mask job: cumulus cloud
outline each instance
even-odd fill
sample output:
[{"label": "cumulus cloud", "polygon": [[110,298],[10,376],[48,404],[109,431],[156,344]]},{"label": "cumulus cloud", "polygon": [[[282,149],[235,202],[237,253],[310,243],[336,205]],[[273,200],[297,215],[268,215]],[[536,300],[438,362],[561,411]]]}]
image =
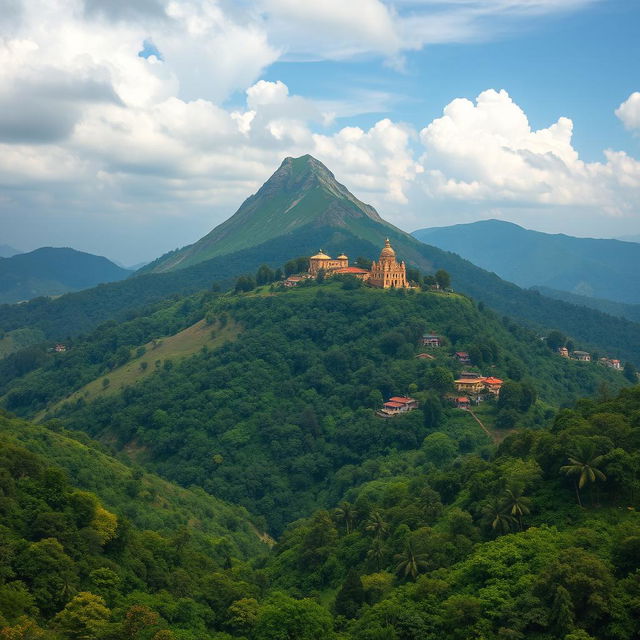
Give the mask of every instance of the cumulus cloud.
[{"label": "cumulus cloud", "polygon": [[637,188],[640,175],[640,163],[623,152],[605,151],[605,162],[583,162],[572,145],[573,122],[564,116],[545,129],[533,130],[523,110],[514,103],[506,91],[487,90],[479,95],[475,102],[465,99],[456,99],[446,106],[441,117],[434,120],[419,133],[424,148],[421,163],[425,170],[422,179],[422,184],[428,197],[464,200],[470,203],[500,203],[530,205],[576,206],[599,209],[613,215],[637,214],[631,192]]},{"label": "cumulus cloud", "polygon": [[618,118],[622,121],[626,128],[633,130],[640,130],[640,92],[635,92],[630,95],[628,99],[621,104],[615,112]]}]

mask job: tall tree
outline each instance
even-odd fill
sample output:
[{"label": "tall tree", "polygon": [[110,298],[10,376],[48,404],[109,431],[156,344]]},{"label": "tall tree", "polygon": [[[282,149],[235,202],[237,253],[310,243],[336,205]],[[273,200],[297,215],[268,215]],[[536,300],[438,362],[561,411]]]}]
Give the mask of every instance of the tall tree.
[{"label": "tall tree", "polygon": [[401,577],[408,578],[415,580],[418,574],[428,569],[427,554],[418,554],[409,540],[403,552],[394,556],[397,562],[396,571]]},{"label": "tall tree", "polygon": [[581,489],[588,484],[594,484],[597,480],[605,481],[607,476],[597,467],[603,462],[603,455],[595,455],[595,449],[593,445],[589,445],[578,449],[575,453],[568,455],[569,464],[561,467],[561,472],[569,476],[573,477],[578,505],[583,506],[580,493]]}]

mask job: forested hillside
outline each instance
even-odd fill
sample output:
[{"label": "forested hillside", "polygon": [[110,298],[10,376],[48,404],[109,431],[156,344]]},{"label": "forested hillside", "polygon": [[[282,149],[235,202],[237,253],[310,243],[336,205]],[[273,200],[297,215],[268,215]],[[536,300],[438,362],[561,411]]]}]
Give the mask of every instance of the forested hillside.
[{"label": "forested hillside", "polygon": [[[536,428],[512,432],[496,449],[473,440],[469,431],[447,416],[409,447],[397,447],[344,468],[330,506],[289,525],[269,558],[242,559],[223,542],[209,543],[206,532],[185,528],[180,519],[152,513],[163,493],[153,495],[154,479],[139,474],[123,475],[124,484],[113,495],[128,494],[131,508],[139,504],[136,524],[130,523],[104,500],[77,488],[108,459],[101,455],[93,464],[75,452],[87,448],[58,431],[0,417],[0,509],[3,524],[0,528],[0,637],[47,640],[82,638],[89,640],[230,640],[403,639],[532,638],[536,640],[633,640],[640,632],[638,481],[640,386],[613,397],[582,401]],[[53,464],[31,451],[52,444]],[[197,508],[197,498],[183,501],[182,508]],[[60,466],[75,470],[71,485]],[[145,516],[153,521],[144,532],[138,523]]]},{"label": "forested hillside", "polygon": [[[468,350],[474,370],[510,381],[518,398],[492,409],[489,402],[485,421],[503,431],[518,426],[540,426],[556,405],[572,402],[581,395],[616,390],[629,383],[622,374],[600,366],[561,359],[534,333],[499,318],[461,295],[433,292],[372,290],[349,281],[314,284],[290,291],[262,289],[250,294],[201,294],[170,305],[150,316],[119,325],[106,326],[64,354],[52,354],[41,366],[17,379],[7,372],[3,389],[6,408],[30,416],[53,410],[73,428],[85,430],[181,485],[197,484],[217,496],[242,506],[264,518],[265,528],[277,534],[290,521],[336,499],[343,486],[344,465],[358,464],[394,449],[415,449],[427,433],[432,420],[420,411],[388,422],[373,414],[390,395],[415,394],[438,415],[454,412],[442,399],[463,367],[452,355],[455,350]],[[234,339],[185,358],[156,360],[150,376],[136,362],[140,345],[190,326],[205,317],[213,334],[221,334],[231,322],[240,330]],[[428,329],[441,333],[444,344],[430,359],[418,359],[420,335]],[[469,432],[469,447],[491,442],[470,416],[458,427]],[[114,389],[120,368],[130,361],[140,370],[140,379]],[[89,403],[81,391],[66,405],[59,401],[100,375],[101,380]]]},{"label": "forested hillside", "polygon": [[[225,504],[199,490],[186,490],[110,458],[83,434],[73,434],[52,423],[47,429],[0,415],[0,621],[0,638],[58,638],[165,639],[177,637],[202,638],[207,628],[224,623],[224,613],[220,601],[244,588],[237,572],[249,558],[264,555],[268,550],[243,509]],[[257,586],[246,587],[252,594],[260,591]]]}]

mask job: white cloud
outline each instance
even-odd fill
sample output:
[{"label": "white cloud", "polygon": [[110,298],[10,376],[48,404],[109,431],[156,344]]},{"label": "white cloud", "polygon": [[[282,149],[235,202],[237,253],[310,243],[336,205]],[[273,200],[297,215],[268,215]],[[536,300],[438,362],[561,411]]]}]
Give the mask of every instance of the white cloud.
[{"label": "white cloud", "polygon": [[622,121],[626,128],[632,130],[636,129],[640,130],[640,92],[635,92],[630,95],[628,99],[621,104],[615,112],[618,118]]},{"label": "white cloud", "polygon": [[443,116],[434,120],[419,133],[424,150],[421,162],[425,170],[422,183],[428,196],[434,199],[459,199],[471,203],[501,203],[546,206],[578,206],[620,216],[639,213],[634,203],[633,192],[637,189],[640,176],[640,163],[623,152],[605,151],[606,162],[587,163],[581,160],[571,141],[573,129],[573,122],[564,116],[546,129],[532,130],[525,114],[511,99],[505,91],[488,90],[480,94],[475,103],[465,99],[456,99],[444,108]]}]

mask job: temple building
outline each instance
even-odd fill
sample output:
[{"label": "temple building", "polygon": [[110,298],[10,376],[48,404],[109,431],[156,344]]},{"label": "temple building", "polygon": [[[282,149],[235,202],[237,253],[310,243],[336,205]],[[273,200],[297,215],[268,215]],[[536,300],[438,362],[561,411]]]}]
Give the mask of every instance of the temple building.
[{"label": "temple building", "polygon": [[324,272],[327,277],[338,274],[352,275],[366,282],[372,286],[382,288],[405,288],[409,287],[406,277],[406,266],[404,262],[398,263],[395,252],[391,246],[389,239],[386,239],[384,247],[381,252],[379,260],[372,263],[371,270],[364,269],[359,267],[349,266],[348,256],[341,254],[336,259],[332,258],[320,250],[318,254],[310,257],[308,274],[313,277],[317,276],[320,271]]},{"label": "temple building", "polygon": [[409,286],[406,278],[406,266],[404,262],[398,263],[396,259],[396,255],[387,237],[385,242],[385,246],[382,250],[378,262],[374,261],[371,267],[371,274],[367,282],[373,286],[383,288],[406,288]]}]

